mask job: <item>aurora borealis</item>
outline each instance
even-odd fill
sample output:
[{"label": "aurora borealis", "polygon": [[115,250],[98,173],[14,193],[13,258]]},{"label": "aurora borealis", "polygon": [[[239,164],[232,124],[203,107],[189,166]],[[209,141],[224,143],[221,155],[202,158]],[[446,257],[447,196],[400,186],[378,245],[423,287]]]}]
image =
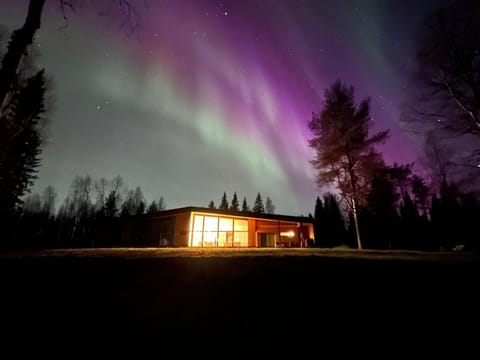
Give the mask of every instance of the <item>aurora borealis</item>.
[{"label": "aurora borealis", "polygon": [[[91,1],[69,17],[68,29],[57,30],[64,24],[55,0],[48,0],[41,29],[35,45],[41,53],[37,60],[52,78],[54,99],[51,113],[50,140],[43,154],[43,162],[34,191],[51,184],[58,190],[60,202],[67,193],[73,176],[89,173],[95,178],[121,175],[130,187],[140,185],[148,201],[163,196],[169,208],[191,205],[206,206],[212,198],[217,204],[224,190],[230,196],[235,191],[252,205],[257,192],[272,199],[279,213],[307,215],[313,208],[315,198],[320,192],[315,188],[313,170],[308,162],[313,156],[308,146],[309,133],[306,125],[313,112],[320,112],[324,90],[337,78],[355,86],[358,100],[370,95],[375,129],[391,129],[392,137],[383,149],[386,162],[413,162],[418,155],[415,144],[400,124],[401,107],[408,89],[408,76],[413,62],[412,39],[423,14],[434,2],[372,0],[368,1],[274,0],[241,1],[181,0],[150,1],[147,9],[138,1],[143,27],[133,36],[128,36],[113,19],[98,15],[99,6]],[[28,1],[3,0],[0,22],[12,30],[23,23]]]}]

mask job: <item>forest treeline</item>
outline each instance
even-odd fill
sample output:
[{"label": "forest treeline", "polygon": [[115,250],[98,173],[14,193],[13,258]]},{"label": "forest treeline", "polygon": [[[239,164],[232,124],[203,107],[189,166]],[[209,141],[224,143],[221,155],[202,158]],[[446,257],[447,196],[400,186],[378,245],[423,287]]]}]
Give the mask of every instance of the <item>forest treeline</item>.
[{"label": "forest treeline", "polygon": [[[425,184],[424,180],[412,172],[412,165],[396,165],[385,168],[372,182],[372,186],[366,201],[359,209],[360,230],[363,236],[363,247],[369,249],[402,249],[436,251],[443,250],[480,250],[480,229],[477,225],[480,212],[480,203],[474,193],[462,193],[457,186],[442,183],[438,193]],[[98,247],[121,246],[121,234],[123,221],[131,216],[153,213],[167,208],[163,197],[147,203],[140,187],[128,188],[121,177],[117,176],[110,180],[103,178],[95,180],[89,175],[75,177],[72,182],[68,194],[62,202],[58,201],[57,194],[53,186],[48,186],[40,193],[28,195],[4,223],[4,236],[1,247],[21,249]],[[340,247],[357,248],[353,214],[347,211],[338,194],[328,192],[316,199],[314,213],[309,215],[314,223],[315,247],[331,248]],[[258,192],[251,210],[244,196],[242,207],[235,192],[229,203],[225,192],[221,197],[218,209],[251,213],[273,213],[274,206],[270,199],[268,211],[263,208],[262,196]],[[216,208],[211,200],[209,208]]]},{"label": "forest treeline", "polygon": [[[480,229],[477,224],[480,219],[480,202],[475,194],[462,192],[454,185],[443,183],[438,194],[430,192],[426,187],[421,186],[418,193],[418,178],[405,179],[402,184],[395,185],[387,178],[376,180],[367,202],[359,210],[359,228],[362,235],[362,244],[365,249],[438,251],[480,251]],[[321,197],[317,197],[314,214],[314,230],[316,247],[332,248],[339,247],[357,248],[356,235],[352,213],[343,211],[338,195],[327,193]]]},{"label": "forest treeline", "polygon": [[[218,208],[219,210],[223,210],[227,212],[236,212],[240,211],[245,213],[268,214],[275,214],[275,206],[273,202],[268,195],[264,205],[263,199],[259,191],[256,196],[254,204],[252,208],[248,205],[246,197],[243,197],[243,200],[241,206],[236,192],[234,192],[231,201],[229,203],[226,192],[224,192],[221,198]],[[213,200],[211,200],[208,205],[208,208],[213,209],[217,208]]]},{"label": "forest treeline", "polygon": [[[467,186],[462,189],[443,172],[430,172],[428,182],[414,171],[414,163],[387,165],[378,146],[388,140],[389,130],[371,133],[373,123],[370,114],[370,99],[365,99],[356,104],[354,89],[338,80],[325,92],[322,112],[313,114],[308,124],[312,134],[309,144],[314,151],[314,159],[310,161],[316,172],[316,181],[320,190],[332,185],[336,188],[342,207],[336,197],[329,194],[317,199],[314,214],[317,246],[332,247],[344,244],[354,248],[432,250],[479,249],[480,233],[476,223],[480,218],[480,207],[478,187],[473,186],[469,192]],[[340,208],[347,215],[345,219]]]},{"label": "forest treeline", "polygon": [[[123,243],[121,234],[125,220],[133,216],[140,216],[166,210],[166,204],[163,196],[149,202],[145,198],[140,187],[128,188],[121,176],[116,176],[111,180],[104,178],[94,179],[88,174],[84,176],[76,176],[71,183],[68,194],[62,202],[58,201],[58,194],[52,185],[48,186],[40,193],[36,193],[25,196],[14,210],[4,215],[3,239],[0,243],[0,249],[80,248],[85,247],[114,247],[132,245]],[[266,197],[265,206],[261,194],[257,193],[254,206],[250,209],[245,196],[241,205],[235,191],[229,203],[225,191],[221,197],[218,209],[228,212],[260,213],[274,214],[275,207],[270,197]],[[209,201],[208,208],[216,208],[213,201]]]},{"label": "forest treeline", "polygon": [[89,175],[75,177],[70,186],[68,194],[57,209],[57,191],[51,186],[47,186],[42,193],[28,195],[22,200],[22,204],[9,213],[4,215],[5,224],[3,233],[4,237],[0,246],[6,248],[37,248],[119,246],[122,220],[131,216],[152,213],[166,209],[166,203],[161,195],[158,200],[147,202],[139,185],[133,189],[126,186],[122,177],[117,176],[110,180],[103,178],[95,180]]}]

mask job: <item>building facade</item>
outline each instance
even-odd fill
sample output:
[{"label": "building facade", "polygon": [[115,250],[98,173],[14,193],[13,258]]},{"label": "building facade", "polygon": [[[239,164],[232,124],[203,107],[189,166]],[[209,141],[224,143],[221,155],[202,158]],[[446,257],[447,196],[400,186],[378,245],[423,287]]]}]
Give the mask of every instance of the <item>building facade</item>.
[{"label": "building facade", "polygon": [[304,247],[311,246],[314,240],[312,219],[305,217],[298,217],[282,215],[245,213],[224,211],[216,209],[193,207],[187,207],[158,212],[130,218],[124,223],[122,231],[122,242],[125,246],[156,247],[170,246],[177,247],[219,247],[223,248],[244,247]]}]

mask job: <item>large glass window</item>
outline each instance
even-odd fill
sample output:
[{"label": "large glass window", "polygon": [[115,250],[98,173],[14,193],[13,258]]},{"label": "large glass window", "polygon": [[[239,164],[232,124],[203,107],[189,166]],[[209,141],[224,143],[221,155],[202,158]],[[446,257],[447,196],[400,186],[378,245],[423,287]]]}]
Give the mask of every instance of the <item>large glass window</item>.
[{"label": "large glass window", "polygon": [[239,231],[244,231],[248,232],[248,220],[242,219],[235,219],[235,222],[234,229],[236,232]]},{"label": "large glass window", "polygon": [[194,231],[198,232],[202,232],[203,230],[203,226],[204,216],[195,215],[194,220]]},{"label": "large glass window", "polygon": [[218,232],[218,219],[217,217],[205,216],[204,225],[204,229],[203,246],[207,246],[209,247],[213,246],[217,246]]},{"label": "large glass window", "polygon": [[193,230],[192,237],[191,246],[197,247],[198,246],[202,246],[203,232],[203,228],[204,216],[196,215],[195,214],[193,221]]},{"label": "large glass window", "polygon": [[235,232],[234,235],[234,246],[237,247],[247,247],[248,245],[248,232],[243,231],[241,232]]},{"label": "large glass window", "polygon": [[193,222],[193,227],[191,237],[191,246],[196,247],[248,247],[248,220],[242,219],[236,219],[223,217],[211,216],[194,215]]},{"label": "large glass window", "polygon": [[230,233],[233,229],[233,219],[229,218],[220,218],[219,221],[219,231],[230,231]]}]

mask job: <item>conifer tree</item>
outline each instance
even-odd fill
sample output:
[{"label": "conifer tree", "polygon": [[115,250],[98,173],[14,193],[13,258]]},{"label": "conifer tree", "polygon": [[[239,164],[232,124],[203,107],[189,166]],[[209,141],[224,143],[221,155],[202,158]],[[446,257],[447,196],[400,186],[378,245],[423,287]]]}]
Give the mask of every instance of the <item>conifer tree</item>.
[{"label": "conifer tree", "polygon": [[321,232],[324,224],[324,210],[323,203],[319,196],[317,196],[314,211],[314,231],[315,243],[317,247],[325,247],[326,245]]},{"label": "conifer tree", "polygon": [[267,195],[265,206],[265,212],[268,214],[274,214],[275,210],[275,206],[270,198]]},{"label": "conifer tree", "polygon": [[236,192],[234,192],[231,202],[231,204],[229,210],[234,211],[239,211],[239,203],[238,198]]},{"label": "conifer tree", "polygon": [[148,213],[154,213],[158,211],[158,207],[156,202],[157,201],[153,200],[148,207],[147,212]]},{"label": "conifer tree", "polygon": [[222,195],[221,202],[219,208],[221,210],[226,210],[226,212],[229,208],[227,197],[226,193],[224,191],[223,197]]},{"label": "conifer tree", "polygon": [[308,125],[314,137],[309,140],[309,146],[315,150],[315,158],[311,162],[317,172],[317,183],[320,188],[330,184],[336,184],[337,188],[353,214],[358,248],[362,248],[358,219],[358,210],[360,203],[364,202],[368,193],[370,181],[378,168],[383,167],[382,156],[374,149],[374,145],[384,142],[388,136],[388,131],[381,131],[369,137],[369,129],[372,124],[370,113],[370,99],[365,99],[357,107],[354,97],[354,87],[345,85],[338,79],[325,93],[323,109],[319,115],[314,113]]},{"label": "conifer tree", "polygon": [[242,204],[242,206],[241,211],[244,212],[250,212],[250,209],[247,203],[246,197],[244,197]]},{"label": "conifer tree", "polygon": [[261,196],[260,193],[257,193],[257,194],[254,205],[253,210],[254,213],[261,214],[265,213],[265,211],[263,201]]},{"label": "conifer tree", "polygon": [[29,190],[36,178],[36,173],[39,166],[42,141],[41,131],[45,120],[45,103],[46,83],[43,70],[27,80],[26,84],[16,92],[0,117],[0,211],[11,212],[15,206],[21,202],[20,198]]}]

